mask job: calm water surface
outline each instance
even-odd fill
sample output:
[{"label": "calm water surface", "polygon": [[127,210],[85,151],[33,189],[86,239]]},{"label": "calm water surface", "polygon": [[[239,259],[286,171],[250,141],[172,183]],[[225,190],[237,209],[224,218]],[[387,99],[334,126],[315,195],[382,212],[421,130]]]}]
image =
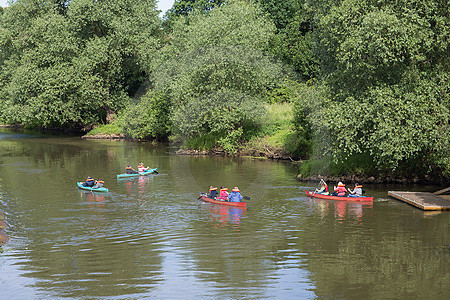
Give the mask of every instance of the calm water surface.
[{"label": "calm water surface", "polygon": [[[434,187],[414,186],[366,186],[366,192],[376,197],[373,203],[349,203],[305,198],[304,190],[312,187],[296,181],[297,168],[289,164],[271,161],[214,157],[174,156],[167,146],[113,141],[83,141],[78,138],[48,137],[12,133],[3,129],[0,134],[0,220],[4,214],[7,220],[0,222],[0,243],[5,243],[0,258],[0,299],[80,298],[125,299],[157,298],[272,299],[384,299],[449,299],[450,265],[449,213],[428,213],[389,198],[387,194],[388,189],[428,190]],[[204,191],[211,185],[232,187],[238,185],[244,195],[251,197],[247,210],[204,203],[197,200],[198,192]],[[160,174],[128,180],[117,180],[116,175],[122,172],[127,164],[137,165],[140,161],[159,170]],[[89,176],[103,179],[110,190],[108,194],[85,192],[76,188],[75,183]]]}]

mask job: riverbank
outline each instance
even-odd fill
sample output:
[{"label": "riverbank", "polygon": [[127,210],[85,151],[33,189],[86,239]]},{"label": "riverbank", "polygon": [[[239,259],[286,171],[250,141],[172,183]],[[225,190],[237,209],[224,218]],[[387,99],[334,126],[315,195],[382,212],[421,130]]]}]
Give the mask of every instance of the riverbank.
[{"label": "riverbank", "polygon": [[236,153],[232,154],[228,153],[222,149],[216,148],[209,150],[200,150],[180,148],[176,152],[177,155],[214,155],[234,157],[247,157],[261,159],[270,159],[279,160],[294,161],[290,156],[283,153],[273,152],[275,151],[269,151],[265,152],[261,150],[254,151],[246,150],[237,151]]},{"label": "riverbank", "polygon": [[420,178],[416,177],[412,178],[396,177],[391,175],[381,176],[369,176],[353,175],[331,176],[320,176],[322,175],[314,176],[308,176],[304,177],[301,173],[297,177],[297,181],[304,182],[318,182],[322,179],[327,182],[347,182],[364,184],[368,183],[379,184],[439,184],[429,178]]},{"label": "riverbank", "polygon": [[[228,153],[222,149],[216,147],[210,150],[201,150],[182,148],[182,144],[176,145],[178,149],[174,153],[178,155],[226,156],[229,157],[238,157],[256,159],[269,159],[290,162],[298,166],[298,173],[297,180],[301,182],[317,182],[321,179],[331,182],[357,182],[363,184],[367,183],[380,184],[432,184],[439,185],[444,183],[445,179],[440,178],[436,179],[428,175],[420,176],[419,174],[405,173],[400,175],[387,172],[380,174],[373,172],[353,172],[354,167],[339,171],[335,170],[330,166],[330,162],[319,162],[319,167],[315,161],[312,166],[308,166],[312,161],[310,160],[298,161],[287,154],[281,146],[274,147],[267,143],[263,139],[259,139],[258,142],[248,143],[242,146],[233,154]],[[82,139],[101,140],[124,140],[136,142],[149,142],[150,140],[130,138],[123,134],[115,132],[106,132],[103,130],[94,134],[91,132],[81,137]],[[22,129],[22,126],[0,124],[0,128]],[[319,175],[324,173],[328,175]]]},{"label": "riverbank", "polygon": [[85,135],[80,138],[85,139],[93,139],[98,140],[102,139],[107,140],[133,140],[131,139],[126,137],[125,135],[121,134],[95,134],[93,135]]},{"label": "riverbank", "polygon": [[19,129],[24,127],[21,125],[12,125],[4,124],[0,124],[0,128],[12,128]]},{"label": "riverbank", "polygon": [[[306,175],[299,173],[296,179],[301,182],[317,182],[322,179],[328,182],[357,182],[363,184],[369,183],[376,184],[435,184],[439,185],[440,183],[426,175],[422,178],[418,176],[412,176],[408,178],[404,176],[396,176],[392,174],[385,174],[363,175],[359,174],[343,175],[318,175],[310,174]],[[195,156],[217,156],[238,157],[256,159],[268,159],[286,161],[290,162],[299,166],[300,171],[302,164],[308,164],[309,160],[303,161],[296,161],[284,152],[281,148],[265,147],[258,148],[244,147],[233,154],[228,153],[222,149],[216,147],[210,150],[203,150],[180,148],[174,152],[176,155]],[[83,139],[89,139],[98,140],[102,139],[109,140],[125,140],[137,142],[144,142],[147,140],[133,139],[121,134],[103,134],[94,134],[82,136]]]}]

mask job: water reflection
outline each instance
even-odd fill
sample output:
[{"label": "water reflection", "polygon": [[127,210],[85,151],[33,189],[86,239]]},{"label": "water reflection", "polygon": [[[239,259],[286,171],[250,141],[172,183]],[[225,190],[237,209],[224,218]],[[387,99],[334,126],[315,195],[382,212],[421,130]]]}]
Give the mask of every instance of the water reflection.
[{"label": "water reflection", "polygon": [[[167,154],[165,146],[108,141],[85,141],[67,138],[3,139],[0,143],[0,179],[6,196],[1,199],[8,213],[10,228],[0,231],[9,235],[8,250],[0,256],[2,295],[6,299],[67,297],[88,299],[195,298],[230,299],[244,298],[297,299],[327,298],[332,299],[404,298],[447,299],[450,276],[447,252],[449,221],[447,212],[432,216],[397,201],[366,203],[351,203],[307,198],[303,190],[299,195],[296,167],[278,162],[210,157],[183,157]],[[252,199],[247,210],[196,201],[197,193],[210,184],[239,187]],[[164,172],[165,177],[160,175],[116,181],[116,175],[129,161],[150,161]],[[106,181],[110,194],[93,193],[76,189],[75,182],[87,174]],[[386,197],[386,187],[375,187],[370,192],[378,192],[377,198]],[[47,189],[49,181],[57,188]]]},{"label": "water reflection", "polygon": [[83,199],[84,202],[88,202],[90,208],[99,207],[104,207],[105,195],[105,193],[96,193],[91,191],[87,191],[81,190],[79,191],[81,199]]},{"label": "water reflection", "polygon": [[146,192],[146,186],[149,182],[153,181],[156,175],[148,175],[146,176],[142,176],[126,178],[119,178],[117,179],[118,183],[123,184],[126,186],[126,190],[128,195],[131,195],[136,193],[139,195],[144,195]]},{"label": "water reflection", "polygon": [[5,231],[5,229],[9,227],[9,226],[6,221],[6,217],[4,213],[2,212],[0,212],[0,252],[4,251],[3,250],[2,246],[8,242],[9,238],[6,234]]},{"label": "water reflection", "polygon": [[310,203],[320,214],[323,219],[331,214],[332,214],[337,221],[354,220],[358,222],[362,222],[364,214],[365,209],[373,208],[373,202],[370,201],[366,202],[339,201],[333,200],[328,200],[312,198],[308,198]]},{"label": "water reflection", "polygon": [[231,225],[233,228],[238,229],[242,221],[242,218],[245,217],[246,212],[246,208],[234,207],[216,204],[206,203],[201,202],[201,205],[208,214],[209,219],[213,224],[213,228],[223,227]]}]

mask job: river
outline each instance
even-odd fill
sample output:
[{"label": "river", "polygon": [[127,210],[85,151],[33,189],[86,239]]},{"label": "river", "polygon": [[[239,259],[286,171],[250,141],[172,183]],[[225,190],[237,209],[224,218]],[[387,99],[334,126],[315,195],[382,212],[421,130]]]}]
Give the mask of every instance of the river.
[{"label": "river", "polygon": [[[296,182],[297,167],[288,163],[240,158],[177,156],[169,145],[120,141],[84,140],[78,138],[16,133],[0,128],[0,241],[3,245],[0,255],[0,299],[41,299],[54,298],[115,299],[169,298],[260,299],[449,299],[450,266],[449,231],[450,220],[448,212],[425,212],[388,197],[387,190],[432,190],[436,187],[418,186],[365,185],[366,194],[375,196],[374,203],[347,203],[339,201],[315,200],[306,197],[304,191],[316,184]],[[237,187],[249,198],[247,210],[205,203],[197,200],[199,192],[208,190],[209,185]],[[128,164],[135,166],[140,162],[158,168],[159,174],[127,180],[117,180],[116,175],[123,172]],[[76,187],[76,182],[85,180],[88,175],[104,181],[109,193],[105,194],[82,191]]]}]

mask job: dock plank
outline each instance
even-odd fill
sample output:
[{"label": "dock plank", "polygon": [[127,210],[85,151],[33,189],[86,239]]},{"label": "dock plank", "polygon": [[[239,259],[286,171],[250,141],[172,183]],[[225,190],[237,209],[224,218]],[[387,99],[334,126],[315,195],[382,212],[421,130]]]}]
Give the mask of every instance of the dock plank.
[{"label": "dock plank", "polygon": [[437,191],[432,194],[436,195],[440,195],[445,193],[450,192],[450,187],[447,187],[447,188]]},{"label": "dock plank", "polygon": [[450,210],[450,200],[446,197],[444,197],[425,192],[415,192],[393,191],[388,191],[388,194],[392,197],[412,205],[425,210]]}]

